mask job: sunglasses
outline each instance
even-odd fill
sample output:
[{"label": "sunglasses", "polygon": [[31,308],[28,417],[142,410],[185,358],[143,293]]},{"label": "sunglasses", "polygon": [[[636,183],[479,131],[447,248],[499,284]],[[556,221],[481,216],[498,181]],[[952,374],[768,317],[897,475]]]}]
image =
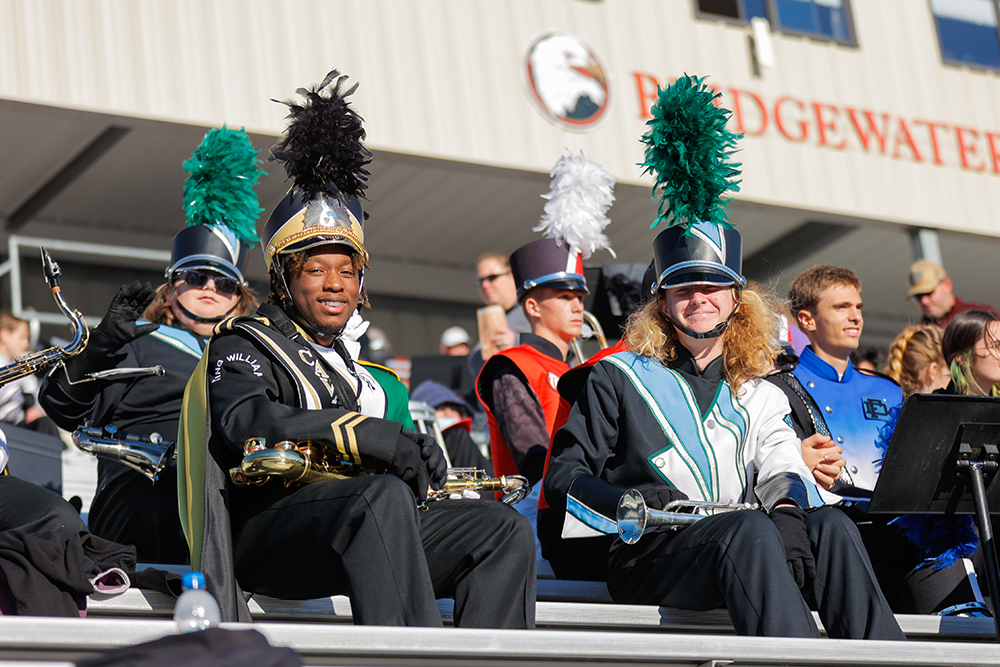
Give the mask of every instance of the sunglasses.
[{"label": "sunglasses", "polygon": [[198,288],[205,288],[209,280],[213,281],[215,291],[220,294],[229,295],[233,295],[238,291],[239,283],[236,279],[219,275],[210,274],[195,270],[186,270],[178,273],[176,277],[191,287]]},{"label": "sunglasses", "polygon": [[492,283],[499,278],[506,275],[510,275],[510,271],[497,274],[492,274],[484,277],[478,278],[478,281],[480,286],[488,282]]}]

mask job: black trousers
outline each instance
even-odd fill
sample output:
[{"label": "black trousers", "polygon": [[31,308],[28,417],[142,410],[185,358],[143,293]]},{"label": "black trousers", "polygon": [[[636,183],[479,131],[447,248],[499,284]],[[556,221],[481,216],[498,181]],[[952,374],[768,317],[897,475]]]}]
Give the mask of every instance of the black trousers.
[{"label": "black trousers", "polygon": [[536,580],[535,543],[530,523],[510,507],[493,500],[432,501],[425,512],[418,509],[408,484],[388,474],[310,484],[244,512],[232,507],[236,577],[243,589],[284,599],[305,599],[337,594],[349,594],[355,624],[438,626],[442,625],[435,598],[454,597],[456,625],[466,627],[533,628]]},{"label": "black trousers", "polygon": [[44,531],[55,531],[65,538],[77,535],[86,529],[77,511],[69,503],[56,493],[37,485],[10,475],[0,475],[0,530],[17,529],[27,533],[36,533]]},{"label": "black trousers", "polygon": [[[656,528],[633,546],[619,541],[611,547],[608,587],[614,600],[621,603],[652,604],[699,610],[727,607],[738,635],[814,637],[820,636],[802,592],[797,587],[787,567],[782,539],[768,517],[760,511],[736,511],[708,517],[678,532]],[[844,514],[827,506],[807,514],[807,530],[816,562],[816,577],[807,584],[806,597],[813,599],[829,635],[836,638],[905,639],[879,589],[856,528]]]},{"label": "black trousers", "polygon": [[565,514],[548,508],[539,510],[537,518],[537,529],[542,555],[550,564],[557,579],[607,582],[608,572],[608,554],[612,543],[620,541],[617,535],[604,535],[597,537],[562,539],[561,532]]},{"label": "black trousers", "polygon": [[154,485],[148,478],[133,470],[124,470],[99,489],[92,502],[88,518],[89,531],[100,537],[122,544],[136,545],[139,562],[156,563],[185,564],[189,562],[189,549],[181,526],[178,507],[176,468],[167,468]]}]

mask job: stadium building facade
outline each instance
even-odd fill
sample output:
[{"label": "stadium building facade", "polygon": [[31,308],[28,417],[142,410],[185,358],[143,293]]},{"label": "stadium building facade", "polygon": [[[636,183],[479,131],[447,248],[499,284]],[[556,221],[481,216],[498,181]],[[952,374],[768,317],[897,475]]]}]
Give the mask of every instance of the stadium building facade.
[{"label": "stadium building facade", "polygon": [[[360,84],[354,97],[374,152],[366,242],[372,253],[372,320],[387,331],[397,354],[434,352],[440,332],[456,322],[474,331],[475,258],[484,251],[508,252],[535,237],[552,164],[569,150],[608,165],[619,180],[608,234],[621,262],[649,261],[654,210],[639,143],[657,89],[683,73],[707,77],[732,113],[731,128],[744,134],[738,157],[745,171],[730,215],[745,237],[745,274],[783,292],[794,275],[817,262],[854,267],[864,283],[867,323],[863,344],[884,344],[919,313],[906,297],[907,266],[918,255],[943,261],[962,299],[1000,304],[995,287],[1000,277],[1000,54],[997,0],[146,0],[3,0],[0,4],[0,135],[5,146],[0,204],[9,249],[24,254],[5,279],[3,303],[52,312],[30,247],[39,240],[60,240],[66,297],[90,316],[100,316],[117,285],[139,273],[156,282],[161,253],[183,223],[181,164],[211,126],[245,127],[263,156],[284,127],[284,100],[336,67]],[[263,207],[272,208],[288,187],[278,165],[267,163],[259,191]],[[263,261],[256,255],[250,273],[263,288]],[[83,244],[120,248],[108,257]],[[595,266],[613,260],[601,252],[588,262]]]}]

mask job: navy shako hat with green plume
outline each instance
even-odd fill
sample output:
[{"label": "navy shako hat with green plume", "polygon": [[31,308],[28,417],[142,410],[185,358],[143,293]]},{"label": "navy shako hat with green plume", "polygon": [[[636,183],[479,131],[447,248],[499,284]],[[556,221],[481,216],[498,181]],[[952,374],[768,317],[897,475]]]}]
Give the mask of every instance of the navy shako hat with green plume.
[{"label": "navy shako hat with green plume", "polygon": [[649,129],[641,140],[646,146],[644,162],[639,164],[656,178],[652,196],[659,199],[658,213],[651,229],[665,221],[668,227],[654,239],[653,253],[657,279],[654,290],[693,284],[716,284],[743,287],[741,237],[728,220],[729,200],[725,193],[739,190],[740,164],[730,160],[740,136],[725,129],[731,112],[715,103],[721,95],[710,90],[701,78],[685,75],[660,92],[652,111],[653,118],[647,122]]},{"label": "navy shako hat with green plume", "polygon": [[188,226],[174,237],[170,267],[166,268],[165,276],[169,279],[178,272],[189,269],[210,269],[236,279],[242,284],[247,284],[244,275],[248,248],[258,241],[255,231],[255,224],[261,210],[254,187],[263,173],[259,165],[257,154],[244,130],[231,130],[225,127],[210,130],[204,137],[199,147],[183,165],[188,174],[184,190],[184,208]]}]

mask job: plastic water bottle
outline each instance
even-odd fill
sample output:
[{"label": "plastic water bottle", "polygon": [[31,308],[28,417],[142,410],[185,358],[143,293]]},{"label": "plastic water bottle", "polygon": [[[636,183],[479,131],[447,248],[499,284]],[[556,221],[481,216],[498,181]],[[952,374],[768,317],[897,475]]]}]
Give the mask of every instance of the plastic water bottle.
[{"label": "plastic water bottle", "polygon": [[213,596],[207,591],[204,576],[200,571],[186,572],[182,577],[182,592],[175,605],[174,618],[180,633],[185,633],[205,630],[211,627],[217,627],[221,622],[221,614],[217,603]]}]

